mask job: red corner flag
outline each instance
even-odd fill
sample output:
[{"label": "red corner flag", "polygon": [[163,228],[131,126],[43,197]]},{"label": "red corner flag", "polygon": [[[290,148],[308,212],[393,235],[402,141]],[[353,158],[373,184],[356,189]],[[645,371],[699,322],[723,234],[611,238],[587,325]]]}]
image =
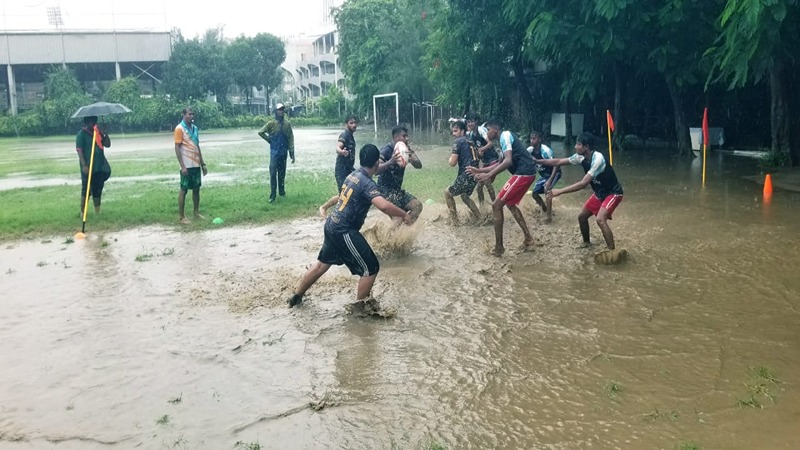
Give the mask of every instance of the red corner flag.
[{"label": "red corner flag", "polygon": [[708,109],[707,106],[704,110],[702,125],[703,141],[704,145],[708,145],[709,141],[708,115]]},{"label": "red corner flag", "polygon": [[607,121],[609,129],[612,133],[614,131],[615,127],[613,119],[609,110],[607,110]]}]

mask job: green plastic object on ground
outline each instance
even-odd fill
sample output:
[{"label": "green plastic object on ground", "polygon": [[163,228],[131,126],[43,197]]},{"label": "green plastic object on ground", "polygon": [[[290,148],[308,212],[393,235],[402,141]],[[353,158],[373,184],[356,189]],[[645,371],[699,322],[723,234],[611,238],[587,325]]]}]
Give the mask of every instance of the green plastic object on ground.
[{"label": "green plastic object on ground", "polygon": [[218,217],[214,219],[213,219],[212,223],[217,225],[225,223],[224,222],[224,220],[222,218]]},{"label": "green plastic object on ground", "polygon": [[430,205],[434,203],[434,200],[429,198],[429,199],[426,200],[426,204]]}]

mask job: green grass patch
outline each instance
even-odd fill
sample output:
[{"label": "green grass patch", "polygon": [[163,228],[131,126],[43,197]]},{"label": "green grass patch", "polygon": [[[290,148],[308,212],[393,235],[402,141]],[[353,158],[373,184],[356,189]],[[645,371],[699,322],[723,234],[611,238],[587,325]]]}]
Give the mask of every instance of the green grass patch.
[{"label": "green grass patch", "polygon": [[[268,160],[265,147],[251,142],[233,143],[220,150],[213,147],[204,150],[210,175],[202,181],[200,212],[207,218],[183,227],[178,222],[177,202],[179,177],[175,155],[168,142],[163,149],[154,147],[153,142],[169,141],[170,135],[162,134],[135,135],[151,148],[143,150],[141,155],[124,152],[114,155],[112,146],[108,154],[113,173],[103,192],[102,215],[95,214],[90,204],[86,227],[87,233],[103,233],[153,225],[184,231],[199,231],[220,227],[260,225],[316,215],[319,206],[336,193],[331,156],[330,167],[310,166],[290,166],[286,180],[287,197],[268,204],[269,189],[267,168]],[[79,184],[0,190],[0,201],[4,206],[4,220],[0,225],[0,242],[27,237],[65,236],[64,244],[73,243],[72,236],[81,229],[80,207],[82,201]],[[79,180],[78,165],[73,146],[63,137],[0,139],[0,177],[26,172],[26,176]],[[410,168],[406,171],[404,188],[424,203],[428,198],[441,205],[444,201],[443,193],[456,177],[456,168],[446,165],[447,147],[426,146],[421,153],[424,165],[422,170]],[[26,147],[40,146],[44,142],[60,142],[65,151],[25,152]],[[508,177],[508,173],[497,176],[494,186],[497,192]],[[191,220],[191,195],[187,195],[186,204],[187,217]],[[216,217],[223,218],[224,224],[216,225],[211,222]],[[320,164],[312,155],[307,162]],[[242,137],[232,134],[232,142]]]},{"label": "green grass patch", "polygon": [[681,450],[700,450],[701,448],[700,446],[694,443],[688,442],[684,442],[679,445],[678,449]]},{"label": "green grass patch", "polygon": [[613,400],[617,399],[619,394],[622,390],[622,385],[615,381],[611,381],[603,387],[607,397]]},{"label": "green grass patch", "polygon": [[165,414],[156,420],[156,424],[161,425],[165,425],[169,423],[170,421],[170,416]]},{"label": "green grass patch", "polygon": [[771,369],[765,366],[751,366],[747,369],[750,373],[749,380],[744,383],[747,390],[747,397],[737,400],[736,404],[741,408],[763,409],[766,403],[775,404],[775,394],[774,390],[777,385],[781,383],[775,376]]},{"label": "green grass patch", "polygon": [[657,408],[651,413],[643,415],[643,419],[646,421],[653,422],[666,419],[673,421],[677,421],[679,418],[679,414],[677,411],[673,410],[667,412],[661,411]]}]

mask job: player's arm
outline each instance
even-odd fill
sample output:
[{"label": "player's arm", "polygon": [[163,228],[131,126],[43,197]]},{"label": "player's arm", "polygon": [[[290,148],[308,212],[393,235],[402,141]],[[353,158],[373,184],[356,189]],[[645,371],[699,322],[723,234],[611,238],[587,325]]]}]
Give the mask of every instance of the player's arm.
[{"label": "player's arm", "polygon": [[320,206],[319,210],[319,214],[324,220],[327,216],[327,210],[331,207],[337,204],[339,199],[339,195],[336,195],[332,197],[322,205]]},{"label": "player's arm", "polygon": [[345,148],[344,142],[340,139],[337,143],[336,153],[340,156],[346,157],[349,156],[349,153]]},{"label": "player's arm", "polygon": [[421,169],[422,167],[422,163],[421,161],[414,150],[409,146],[407,146],[408,151],[409,155],[409,162],[413,167],[417,169]]},{"label": "player's arm", "polygon": [[181,146],[183,138],[182,137],[182,133],[180,130],[176,129],[174,133],[175,154],[179,163],[180,170],[182,174],[186,175],[188,173],[183,161],[183,158],[181,152]]},{"label": "player's arm", "polygon": [[391,217],[395,217],[402,218],[405,223],[409,225],[412,223],[412,219],[409,213],[399,208],[381,196],[375,196],[371,201],[372,205]]},{"label": "player's arm", "polygon": [[583,189],[591,183],[592,179],[592,174],[587,173],[581,180],[573,184],[561,189],[554,189],[547,192],[547,197],[551,198],[567,193],[575,192]]},{"label": "player's arm", "polygon": [[556,178],[557,174],[561,172],[561,171],[560,167],[556,167],[552,172],[550,176],[545,184],[545,190],[551,190],[554,184],[555,176]]},{"label": "player's arm", "polygon": [[568,158],[563,158],[541,159],[537,159],[533,158],[535,163],[543,166],[553,167],[557,167],[571,164],[570,159]]},{"label": "player's arm", "polygon": [[478,181],[483,181],[491,179],[511,166],[512,162],[511,150],[508,150],[504,156],[503,160],[499,163],[489,167],[478,168],[476,167],[467,167],[466,170],[468,173],[473,174],[473,177]]},{"label": "player's arm", "polygon": [[268,121],[258,132],[258,135],[264,140],[268,143],[270,143],[270,138],[272,121]]},{"label": "player's arm", "polygon": [[452,152],[449,158],[448,164],[452,167],[456,166],[458,162],[458,154]]},{"label": "player's arm", "polygon": [[401,158],[400,154],[395,152],[388,160],[384,160],[383,154],[381,157],[381,161],[378,169],[376,172],[377,175],[385,171],[391,167],[398,164]]}]

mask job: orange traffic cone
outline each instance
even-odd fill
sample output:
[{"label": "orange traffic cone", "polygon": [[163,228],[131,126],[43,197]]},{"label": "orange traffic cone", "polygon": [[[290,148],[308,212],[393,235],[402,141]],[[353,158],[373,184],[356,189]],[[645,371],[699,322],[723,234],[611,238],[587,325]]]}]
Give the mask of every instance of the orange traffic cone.
[{"label": "orange traffic cone", "polygon": [[765,181],[763,190],[763,194],[766,196],[771,195],[773,190],[771,176],[770,174],[766,174]]}]

